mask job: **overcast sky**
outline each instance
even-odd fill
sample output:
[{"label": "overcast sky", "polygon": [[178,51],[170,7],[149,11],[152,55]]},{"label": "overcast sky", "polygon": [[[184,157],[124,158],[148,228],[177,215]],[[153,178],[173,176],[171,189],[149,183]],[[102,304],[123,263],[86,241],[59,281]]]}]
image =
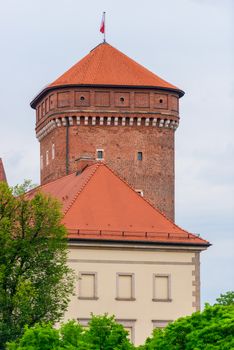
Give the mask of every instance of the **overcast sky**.
[{"label": "overcast sky", "polygon": [[39,144],[35,137],[35,114],[29,105],[31,99],[46,85],[55,79],[102,41],[102,36],[99,32],[102,11],[106,11],[107,39],[109,43],[157,74],[186,92],[180,103],[181,122],[176,132],[176,222],[184,228],[192,232],[198,233],[214,245],[202,254],[201,280],[202,284],[202,301],[213,302],[220,293],[234,288],[234,96],[234,37],[232,24],[234,8],[234,1],[230,0],[97,0],[82,1],[76,0],[0,0],[0,76],[1,80],[0,91],[1,110],[0,117],[0,155],[3,159],[9,184],[14,185],[21,182],[26,178],[32,179],[34,183],[39,183]]}]

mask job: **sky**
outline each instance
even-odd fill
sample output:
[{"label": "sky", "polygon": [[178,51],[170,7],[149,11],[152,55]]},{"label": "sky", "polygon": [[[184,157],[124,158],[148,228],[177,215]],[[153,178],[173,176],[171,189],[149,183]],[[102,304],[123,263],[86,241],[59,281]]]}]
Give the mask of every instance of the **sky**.
[{"label": "sky", "polygon": [[213,303],[218,295],[234,288],[234,114],[234,29],[232,25],[234,21],[234,1],[230,0],[117,0],[91,0],[87,1],[71,0],[10,0],[6,1],[0,0],[0,63],[0,99],[1,103],[0,124],[0,156],[3,160],[9,184],[13,186],[27,178],[39,184],[39,144],[35,136],[35,114],[29,103],[40,90],[58,77],[102,41],[102,35],[99,31],[102,14],[106,10],[106,38],[109,43],[161,77],[185,91],[185,95],[180,101],[180,125],[176,132],[176,223],[191,232],[199,234],[212,243],[211,247],[201,254],[201,283],[202,303],[207,302]]}]

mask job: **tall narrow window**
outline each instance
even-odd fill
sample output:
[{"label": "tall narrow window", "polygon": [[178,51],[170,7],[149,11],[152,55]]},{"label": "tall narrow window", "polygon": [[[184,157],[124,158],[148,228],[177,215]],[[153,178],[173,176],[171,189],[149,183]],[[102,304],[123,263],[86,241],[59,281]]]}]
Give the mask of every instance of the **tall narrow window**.
[{"label": "tall narrow window", "polygon": [[132,273],[117,273],[116,280],[116,300],[135,300],[135,296],[134,279],[134,274]]},{"label": "tall narrow window", "polygon": [[49,163],[49,152],[47,149],[46,154],[46,165],[50,164]]},{"label": "tall narrow window", "polygon": [[142,152],[138,152],[137,155],[137,160],[142,161],[143,159],[143,153]]},{"label": "tall narrow window", "polygon": [[79,299],[97,299],[97,273],[95,272],[80,272],[79,277],[79,282],[78,291]]},{"label": "tall narrow window", "polygon": [[43,170],[43,155],[41,155],[40,158],[40,169]]},{"label": "tall narrow window", "polygon": [[171,301],[171,280],[170,275],[166,274],[154,274],[153,277],[153,301],[166,302]]},{"label": "tall narrow window", "polygon": [[97,156],[97,160],[103,160],[104,158],[104,153],[103,149],[97,149],[96,152]]},{"label": "tall narrow window", "polygon": [[55,146],[56,145],[52,144],[52,160],[55,159]]}]

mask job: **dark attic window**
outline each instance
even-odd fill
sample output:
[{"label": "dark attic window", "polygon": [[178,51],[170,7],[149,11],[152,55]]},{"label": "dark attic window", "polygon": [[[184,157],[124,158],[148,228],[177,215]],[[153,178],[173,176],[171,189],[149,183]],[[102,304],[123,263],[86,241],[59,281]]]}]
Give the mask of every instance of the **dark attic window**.
[{"label": "dark attic window", "polygon": [[82,95],[80,98],[80,101],[84,101],[85,99],[84,95],[83,97]]},{"label": "dark attic window", "polygon": [[143,159],[143,153],[142,152],[138,152],[137,155],[137,160],[142,161]]},{"label": "dark attic window", "polygon": [[123,104],[124,100],[124,97],[120,97],[120,100]]},{"label": "dark attic window", "polygon": [[161,99],[158,101],[161,103],[163,103],[163,100]]}]

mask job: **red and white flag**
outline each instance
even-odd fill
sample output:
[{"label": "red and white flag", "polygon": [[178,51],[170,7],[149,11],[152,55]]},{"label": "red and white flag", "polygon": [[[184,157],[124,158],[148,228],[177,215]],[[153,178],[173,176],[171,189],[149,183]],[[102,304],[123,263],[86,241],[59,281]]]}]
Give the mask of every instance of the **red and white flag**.
[{"label": "red and white flag", "polygon": [[101,23],[100,28],[100,32],[104,34],[105,32],[105,12],[103,12],[102,20]]}]

